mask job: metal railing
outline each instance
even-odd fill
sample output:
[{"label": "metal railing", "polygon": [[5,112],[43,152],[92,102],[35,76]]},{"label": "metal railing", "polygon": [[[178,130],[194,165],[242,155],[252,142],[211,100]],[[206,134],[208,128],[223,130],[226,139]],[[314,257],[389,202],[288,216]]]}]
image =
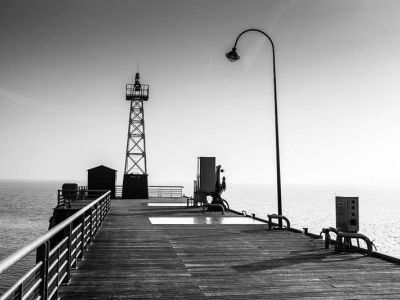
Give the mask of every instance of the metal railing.
[{"label": "metal railing", "polygon": [[106,190],[89,190],[88,191],[87,186],[80,186],[78,190],[58,190],[57,195],[57,207],[70,207],[73,201],[80,200],[92,200],[96,199],[101,196],[107,192]]},{"label": "metal railing", "polygon": [[148,188],[149,193],[149,197],[166,197],[177,198],[182,197],[182,194],[183,186],[149,186]]},{"label": "metal railing", "polygon": [[71,270],[77,268],[77,261],[82,259],[84,251],[93,240],[99,228],[110,209],[110,190],[103,195],[80,210],[53,228],[24,247],[15,252],[0,262],[0,274],[4,273],[10,268],[26,256],[36,250],[36,264],[24,275],[7,291],[0,298],[0,300],[11,299],[50,299],[57,298],[58,291],[60,284],[67,284],[70,280]]},{"label": "metal railing", "polygon": [[[165,197],[178,198],[182,197],[182,191],[184,187],[182,186],[148,186],[148,189],[149,197]],[[124,188],[120,185],[116,185],[115,193],[115,197],[117,198],[121,198],[122,196],[122,188]]]},{"label": "metal railing", "polygon": [[288,218],[282,215],[273,214],[269,214],[267,215],[268,219],[269,229],[272,229],[272,219],[285,220],[286,224],[286,230],[290,230],[290,222]]},{"label": "metal railing", "polygon": [[139,89],[137,89],[135,88],[135,84],[126,84],[126,100],[131,100],[135,99],[148,100],[149,96],[149,85],[143,84],[141,84]]},{"label": "metal railing", "polygon": [[115,198],[122,198],[122,185],[116,185],[115,188]]},{"label": "metal railing", "polygon": [[352,244],[351,239],[356,239],[357,243],[357,248],[361,248],[359,243],[359,239],[365,240],[364,241],[367,247],[366,251],[368,255],[372,255],[373,251],[372,247],[374,246],[373,242],[371,242],[369,238],[362,234],[356,233],[344,232],[340,231],[335,228],[331,227],[327,228],[323,228],[321,232],[321,237],[323,232],[325,235],[325,249],[329,249],[329,245],[331,241],[330,232],[336,233],[335,250],[340,251],[347,248],[347,247],[352,248]]}]

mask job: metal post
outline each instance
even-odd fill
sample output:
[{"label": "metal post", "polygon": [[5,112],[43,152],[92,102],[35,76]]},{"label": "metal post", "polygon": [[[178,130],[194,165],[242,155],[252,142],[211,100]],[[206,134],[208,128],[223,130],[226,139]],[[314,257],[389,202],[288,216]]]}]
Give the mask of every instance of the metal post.
[{"label": "metal post", "polygon": [[81,252],[79,256],[80,259],[83,259],[84,247],[84,243],[85,239],[84,234],[85,236],[85,214],[82,215],[81,226],[81,248],[80,250]]},{"label": "metal post", "polygon": [[95,216],[95,220],[94,224],[95,226],[94,230],[94,234],[96,234],[98,226],[98,217],[99,207],[97,203],[95,206],[95,212],[96,210]]},{"label": "metal post", "polygon": [[89,226],[90,232],[90,244],[92,244],[93,240],[93,208],[91,208],[90,211],[90,228]]},{"label": "metal post", "polygon": [[[73,239],[75,240],[74,245],[74,254],[72,258],[71,257],[71,262],[74,261],[74,263],[71,263],[71,269],[72,267],[75,271],[77,269],[78,251],[78,231],[76,230],[74,231],[76,232],[72,234],[71,239],[71,240]],[[71,229],[73,229],[71,223]],[[71,242],[72,244],[72,241]]]},{"label": "metal post", "polygon": [[325,231],[325,249],[329,249],[330,240],[330,236],[329,231]]},{"label": "metal post", "polygon": [[57,276],[56,291],[55,298],[58,299],[58,289],[60,282],[60,251],[61,253],[60,247],[58,247],[57,252]]},{"label": "metal post", "polygon": [[16,299],[21,299],[23,298],[24,290],[24,288],[23,283],[24,285],[23,281],[19,286],[17,290],[17,292],[18,298]]},{"label": "metal post", "polygon": [[[274,103],[275,125],[276,151],[276,158],[277,188],[278,213],[278,215],[282,215],[281,185],[280,160],[279,138],[278,121],[277,93],[276,80],[276,73],[275,54],[275,50],[273,42],[271,38],[264,31],[257,29],[247,29],[238,35],[233,48],[232,51],[236,51],[236,48],[239,38],[244,34],[251,31],[258,32],[262,34],[269,40],[272,47],[273,69],[274,96]],[[282,228],[282,219],[278,219],[279,228]],[[238,55],[235,60],[239,59]]]},{"label": "metal post", "polygon": [[41,299],[47,300],[47,293],[48,271],[49,249],[49,241],[48,241],[44,243],[37,249],[36,256],[36,263],[42,262],[42,264],[40,270],[40,277],[42,281],[41,282],[39,288],[39,292]]},{"label": "metal post", "polygon": [[[275,126],[276,148],[276,162],[277,170],[276,168],[277,174],[277,187],[278,207],[278,215],[282,215],[281,184],[280,163],[280,155],[279,140],[278,119],[277,97],[276,76],[275,57],[275,53],[274,46],[271,39],[268,37],[270,41],[272,46],[273,58],[273,64],[274,86],[274,99],[275,121]],[[279,228],[282,228],[282,219],[278,219]]]},{"label": "metal post", "polygon": [[101,221],[103,220],[103,201],[104,200],[100,201],[99,206],[99,217],[100,223],[101,225]]},{"label": "metal post", "polygon": [[70,224],[65,228],[64,235],[64,236],[68,236],[67,247],[68,248],[67,255],[67,260],[66,269],[67,275],[65,278],[63,283],[69,283],[71,278],[72,258],[72,224]]}]

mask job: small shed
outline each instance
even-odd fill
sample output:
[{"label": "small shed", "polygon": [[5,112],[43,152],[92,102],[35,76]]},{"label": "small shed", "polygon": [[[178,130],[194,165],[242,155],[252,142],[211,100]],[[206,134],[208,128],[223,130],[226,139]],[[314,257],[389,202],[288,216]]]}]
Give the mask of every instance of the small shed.
[{"label": "small shed", "polygon": [[116,175],[117,171],[111,168],[101,165],[99,166],[95,167],[87,170],[88,174],[88,190],[111,190],[111,198],[115,198]]}]

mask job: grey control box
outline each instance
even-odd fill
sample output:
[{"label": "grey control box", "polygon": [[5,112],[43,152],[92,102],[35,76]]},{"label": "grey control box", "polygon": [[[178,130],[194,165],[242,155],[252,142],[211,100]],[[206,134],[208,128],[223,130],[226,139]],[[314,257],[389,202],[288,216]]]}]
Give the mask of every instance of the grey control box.
[{"label": "grey control box", "polygon": [[346,232],[357,233],[359,229],[359,201],[358,197],[348,197],[336,196],[336,228],[340,231]]},{"label": "grey control box", "polygon": [[198,157],[197,174],[197,186],[196,191],[202,194],[210,195],[215,192],[216,178],[216,157]]}]

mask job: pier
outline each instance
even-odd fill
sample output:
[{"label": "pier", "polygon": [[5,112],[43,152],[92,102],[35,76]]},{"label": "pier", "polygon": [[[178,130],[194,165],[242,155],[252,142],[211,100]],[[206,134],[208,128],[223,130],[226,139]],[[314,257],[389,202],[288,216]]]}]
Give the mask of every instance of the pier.
[{"label": "pier", "polygon": [[[72,247],[66,248],[67,266],[64,271],[53,272],[51,276],[58,278],[50,283],[51,277],[39,282],[28,299],[52,299],[56,297],[63,299],[142,299],[161,298],[202,299],[208,298],[265,299],[309,298],[338,299],[371,299],[396,298],[400,293],[400,265],[358,252],[337,253],[333,248],[325,249],[324,240],[290,230],[270,230],[267,223],[229,211],[223,215],[219,212],[202,212],[202,207],[186,207],[186,198],[151,198],[131,200],[112,200],[110,210],[107,201],[93,202],[83,209],[86,213],[79,212],[57,226],[64,226],[73,219],[86,221],[62,241],[68,245],[71,236]],[[4,299],[26,299],[18,291],[29,289],[16,285],[16,291]],[[41,282],[47,282],[47,288],[40,290]],[[47,267],[61,264],[47,262]],[[2,272],[5,265],[4,260],[0,265]],[[56,251],[49,249],[51,254]],[[103,200],[108,198],[103,194]],[[53,282],[59,281],[59,286]]]},{"label": "pier", "polygon": [[0,300],[135,299],[400,299],[400,157],[400,92],[398,87],[400,39],[400,1],[294,1],[192,1],[0,1],[1,54],[0,59],[0,236]]}]

